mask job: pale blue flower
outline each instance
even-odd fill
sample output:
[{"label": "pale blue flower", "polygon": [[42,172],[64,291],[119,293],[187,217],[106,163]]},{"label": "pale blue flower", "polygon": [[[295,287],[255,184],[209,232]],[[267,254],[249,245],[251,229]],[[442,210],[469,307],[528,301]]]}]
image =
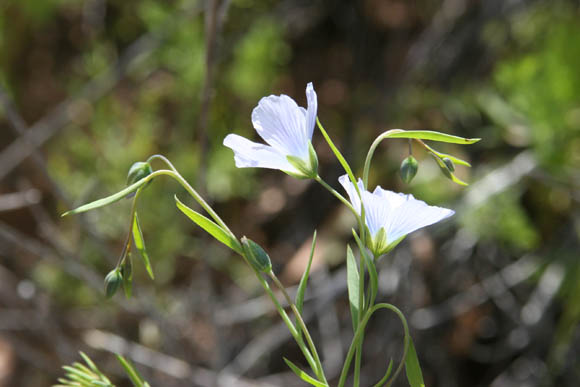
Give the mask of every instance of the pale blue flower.
[{"label": "pale blue flower", "polygon": [[272,95],[262,98],[252,112],[252,122],[256,131],[268,145],[253,142],[236,134],[229,134],[224,140],[223,144],[234,151],[236,167],[240,168],[253,167],[279,169],[293,176],[304,178],[314,178],[317,174],[317,159],[311,143],[317,112],[317,96],[312,83],[308,83],[306,90],[308,105],[307,109],[298,106],[294,100],[286,95],[276,96]]},{"label": "pale blue flower", "polygon": [[[360,178],[358,184],[365,210],[365,223],[370,236],[369,247],[377,256],[389,251],[394,247],[408,234],[419,229],[438,222],[454,214],[453,210],[435,206],[429,206],[425,202],[416,199],[410,194],[397,193],[382,189],[379,185],[372,193],[366,190]],[[339,181],[346,191],[355,210],[361,216],[361,203],[355,187],[347,175],[339,177]]]}]

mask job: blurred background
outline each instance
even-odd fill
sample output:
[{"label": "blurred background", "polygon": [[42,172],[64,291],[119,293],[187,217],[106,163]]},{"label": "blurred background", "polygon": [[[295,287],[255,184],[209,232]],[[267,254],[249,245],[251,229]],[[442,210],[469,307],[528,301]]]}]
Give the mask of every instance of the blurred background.
[{"label": "blurred background", "polygon": [[[427,129],[484,140],[472,146],[434,145],[436,149],[469,160],[474,168],[456,167],[457,176],[471,184],[461,188],[444,177],[433,160],[417,147],[420,170],[412,184],[403,184],[397,170],[408,152],[405,140],[389,140],[380,146],[374,159],[370,184],[415,195],[429,203],[456,209],[454,218],[411,235],[380,263],[380,301],[395,303],[407,314],[427,386],[577,386],[580,375],[580,241],[580,2],[569,0],[427,0],[295,1],[241,0],[3,0],[0,4],[0,386],[48,386],[62,375],[61,365],[79,360],[78,350],[85,351],[120,386],[128,385],[112,353],[124,353],[154,386],[301,386],[282,361],[282,356],[304,365],[302,356],[252,274],[239,257],[204,234],[174,208],[173,193],[195,207],[178,183],[159,178],[143,192],[139,205],[141,223],[157,279],[151,281],[140,264],[135,266],[133,298],[104,299],[102,278],[115,266],[128,230],[130,200],[79,216],[59,218],[63,211],[122,189],[130,164],[162,152],[209,201],[237,235],[247,235],[267,248],[284,283],[294,290],[307,260],[313,231],[318,229],[318,243],[305,306],[306,319],[321,349],[328,374],[335,383],[352,335],[346,291],[344,256],[354,218],[320,186],[270,170],[235,169],[232,152],[221,144],[230,131],[258,140],[249,117],[261,96],[285,93],[306,107],[305,84],[312,81],[318,94],[320,120],[359,175],[372,139],[388,128]],[[386,313],[373,318],[366,337],[362,386],[381,379],[389,358],[399,359],[403,337],[397,318]],[[338,190],[337,177],[343,173],[317,129],[312,140],[319,156],[321,176]],[[395,385],[406,386],[403,376]]]}]

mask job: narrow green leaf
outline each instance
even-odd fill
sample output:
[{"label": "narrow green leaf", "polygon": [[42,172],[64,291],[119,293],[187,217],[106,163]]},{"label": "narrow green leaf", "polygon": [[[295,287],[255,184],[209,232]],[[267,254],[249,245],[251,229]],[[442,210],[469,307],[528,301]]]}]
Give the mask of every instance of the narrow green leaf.
[{"label": "narrow green leaf", "polygon": [[356,179],[349,165],[338,149],[332,141],[320,122],[317,117],[317,124],[323,136],[339,162],[342,166],[345,171],[348,175],[351,181],[355,185],[358,193],[358,187]]},{"label": "narrow green leaf", "polygon": [[72,366],[81,371],[82,371],[87,374],[95,374],[91,370],[84,365],[80,363],[76,362],[75,361],[72,365]]},{"label": "narrow green leaf", "polygon": [[373,386],[376,387],[380,387],[384,385],[387,381],[392,371],[393,364],[393,360],[391,358],[390,360],[386,372],[382,379]]},{"label": "narrow green leaf", "polygon": [[67,377],[72,380],[73,379],[77,379],[77,381],[84,381],[89,382],[93,380],[94,376],[90,374],[88,374],[74,367],[68,366],[64,366],[62,367],[66,372],[67,370]]},{"label": "narrow green leaf", "polygon": [[443,160],[437,155],[433,153],[431,153],[432,157],[434,158],[444,175],[450,179],[457,184],[464,186],[467,186],[468,184],[455,176],[455,174],[451,171],[450,171],[448,167]]},{"label": "narrow green leaf", "polygon": [[91,359],[84,352],[80,351],[79,353],[85,362],[90,368],[90,369],[98,375],[104,380],[110,383],[110,382],[106,376],[102,373]]},{"label": "narrow green leaf", "polygon": [[405,360],[405,368],[408,381],[411,387],[423,387],[425,386],[419,362],[413,342],[412,338],[409,335],[409,344],[407,354]]},{"label": "narrow green leaf", "polygon": [[122,356],[117,354],[116,356],[118,360],[121,364],[125,370],[128,376],[135,387],[144,387],[144,384],[143,379],[131,363],[128,361]]},{"label": "narrow green leaf", "polygon": [[75,209],[68,211],[61,215],[61,217],[81,213],[105,206],[113,203],[122,199],[129,194],[137,190],[146,183],[146,179],[142,179],[124,189],[112,195],[92,202],[81,206]]},{"label": "narrow green leaf", "polygon": [[466,161],[451,155],[440,152],[434,149],[428,145],[424,144],[427,150],[433,153],[443,159],[444,157],[448,158],[452,161],[457,164],[462,165],[469,167],[471,167],[470,163]]},{"label": "narrow green leaf", "polygon": [[139,251],[143,261],[145,267],[151,279],[154,279],[154,275],[148,254],[146,249],[142,232],[138,218],[137,212],[135,212],[132,229],[133,239],[136,247]]},{"label": "narrow green leaf", "polygon": [[239,241],[211,220],[188,207],[184,204],[175,196],[176,205],[187,217],[219,241],[227,246],[239,254],[243,255],[242,247]]},{"label": "narrow green leaf", "polygon": [[447,143],[464,144],[472,144],[477,142],[481,140],[481,138],[465,138],[461,137],[438,132],[434,131],[418,131],[394,130],[390,130],[388,135],[385,135],[385,138],[413,138],[425,140],[429,140],[443,142]]},{"label": "narrow green leaf", "polygon": [[356,333],[358,326],[358,314],[360,310],[359,301],[359,275],[355,258],[349,245],[347,245],[347,283],[352,322],[353,322],[353,329]]},{"label": "narrow green leaf", "polygon": [[321,382],[307,374],[307,373],[299,368],[289,360],[287,358],[283,358],[283,359],[290,369],[299,377],[304,381],[315,387],[328,387],[328,385]]},{"label": "narrow green leaf", "polygon": [[305,292],[307,285],[308,280],[312,262],[316,243],[317,233],[315,229],[313,237],[309,259],[306,268],[303,274],[300,281],[295,299],[295,304],[299,312],[302,313],[303,309],[303,304]]}]

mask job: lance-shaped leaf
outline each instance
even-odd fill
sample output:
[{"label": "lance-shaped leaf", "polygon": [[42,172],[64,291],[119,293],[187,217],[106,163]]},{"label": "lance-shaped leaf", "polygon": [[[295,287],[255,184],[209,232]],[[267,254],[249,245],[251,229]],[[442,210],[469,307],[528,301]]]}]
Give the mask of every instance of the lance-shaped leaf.
[{"label": "lance-shaped leaf", "polygon": [[335,145],[328,134],[325,130],[320,122],[317,117],[316,119],[319,129],[323,135],[329,146],[347,174],[354,185],[356,185],[356,179],[349,165],[341,153]]},{"label": "lance-shaped leaf", "polygon": [[304,371],[299,368],[289,360],[287,358],[283,358],[285,362],[292,371],[299,377],[304,381],[315,387],[329,387],[325,384],[321,382],[309,375]]},{"label": "lance-shaped leaf", "polygon": [[457,164],[469,167],[471,167],[470,163],[466,161],[451,155],[440,152],[434,149],[428,145],[423,143],[423,144],[427,150],[431,152],[441,158],[441,159],[446,158],[450,159],[453,162]]},{"label": "lance-shaped leaf", "polygon": [[129,194],[136,191],[148,181],[146,178],[144,178],[131,185],[124,189],[112,195],[92,202],[81,206],[75,209],[68,211],[61,215],[62,217],[66,216],[85,212],[111,204],[124,198]]},{"label": "lance-shaped leaf", "polygon": [[409,131],[400,129],[393,129],[386,132],[379,136],[385,138],[406,138],[426,140],[436,141],[448,143],[463,144],[472,144],[481,140],[480,138],[465,138],[461,137],[438,132],[425,130],[421,131],[417,131],[413,130]]},{"label": "lance-shaped leaf", "polygon": [[132,231],[133,235],[133,239],[136,247],[139,251],[143,261],[145,267],[151,279],[154,279],[154,274],[151,265],[149,257],[146,249],[143,236],[139,222],[137,212],[135,212],[133,223]]},{"label": "lance-shaped leaf", "polygon": [[358,315],[360,310],[359,299],[359,275],[356,261],[352,252],[351,248],[347,244],[347,285],[349,298],[349,302],[351,311],[351,316],[353,324],[353,331],[357,332],[356,331],[358,327]]},{"label": "lance-shaped leaf", "polygon": [[122,356],[117,354],[116,356],[119,361],[126,372],[132,383],[136,387],[144,387],[148,386],[148,383],[144,381],[142,377],[131,363]]},{"label": "lance-shaped leaf", "polygon": [[232,235],[223,229],[211,220],[188,207],[184,204],[175,196],[176,205],[187,217],[211,235],[217,240],[224,244],[239,254],[243,255],[242,247],[238,240]]},{"label": "lance-shaped leaf", "polygon": [[443,174],[451,180],[457,184],[461,185],[466,186],[469,184],[456,177],[452,170],[450,169],[448,164],[442,158],[435,154],[431,152],[431,156],[434,158]]},{"label": "lance-shaped leaf", "polygon": [[405,360],[405,368],[408,381],[411,387],[425,387],[421,369],[415,348],[411,336],[408,337],[409,343],[408,348]]}]

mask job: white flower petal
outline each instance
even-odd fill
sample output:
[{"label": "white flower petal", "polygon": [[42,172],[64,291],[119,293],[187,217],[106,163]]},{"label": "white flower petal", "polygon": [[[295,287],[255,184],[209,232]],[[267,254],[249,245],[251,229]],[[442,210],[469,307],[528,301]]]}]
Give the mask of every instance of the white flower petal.
[{"label": "white flower petal", "polygon": [[230,134],[224,139],[223,144],[227,147],[231,148],[235,153],[235,159],[236,167],[240,168],[251,167],[258,167],[283,170],[284,171],[297,172],[295,168],[288,162],[285,156],[281,154],[273,147],[253,142],[241,136],[234,134]]},{"label": "white flower petal", "polygon": [[391,210],[389,203],[381,197],[373,194],[367,191],[363,191],[362,194],[365,211],[365,223],[369,230],[371,237],[374,238],[381,228],[384,227],[389,217]]},{"label": "white flower petal", "polygon": [[294,100],[285,95],[277,96],[271,95],[260,100],[258,106],[252,111],[252,120],[254,127],[260,136],[270,145],[285,156],[290,155],[302,158],[308,161],[308,142],[311,138],[308,135],[306,129],[306,118]]},{"label": "white flower petal", "polygon": [[307,84],[306,91],[307,101],[308,105],[306,121],[306,125],[307,135],[310,140],[312,137],[314,128],[316,124],[317,108],[317,95],[313,87],[312,81]]},{"label": "white flower petal", "polygon": [[[362,182],[359,178],[358,184],[365,210],[365,222],[373,238],[384,226],[387,236],[387,242],[391,243],[408,234],[419,229],[438,222],[454,214],[453,210],[435,206],[429,206],[424,202],[416,199],[412,196],[383,189],[379,186],[371,193],[363,188]],[[346,191],[355,210],[360,214],[360,201],[354,186],[347,175],[343,175],[338,180]]]},{"label": "white flower petal", "polygon": [[392,242],[410,233],[419,229],[438,222],[454,214],[453,210],[435,206],[429,206],[424,202],[416,199],[411,195],[405,195],[405,201],[392,210],[386,225],[387,238],[388,242]]},{"label": "white flower petal", "polygon": [[[355,187],[352,183],[347,173],[339,177],[339,182],[343,187],[347,193],[349,197],[350,201],[354,208],[356,212],[360,215],[361,209],[360,199],[358,195]],[[358,184],[361,195],[365,191],[363,185],[362,181],[363,180],[359,179]],[[365,207],[366,209],[366,204]]]}]

